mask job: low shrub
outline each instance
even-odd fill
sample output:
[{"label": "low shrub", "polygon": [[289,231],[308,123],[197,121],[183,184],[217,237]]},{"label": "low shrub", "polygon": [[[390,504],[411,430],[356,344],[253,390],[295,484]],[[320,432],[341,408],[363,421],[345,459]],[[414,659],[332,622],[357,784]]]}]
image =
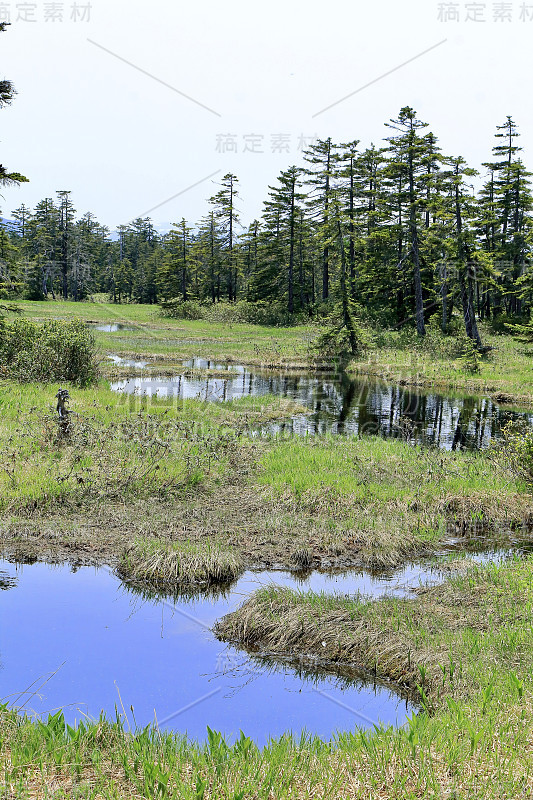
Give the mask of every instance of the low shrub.
[{"label": "low shrub", "polygon": [[302,323],[305,319],[300,315],[290,315],[283,304],[260,301],[254,302],[243,300],[233,303],[225,301],[214,303],[201,303],[195,300],[184,300],[177,298],[160,302],[161,314],[166,317],[178,319],[199,320],[204,320],[215,323],[242,324],[253,324],[267,326],[288,326]]},{"label": "low shrub", "polygon": [[178,299],[170,299],[172,300],[161,301],[160,306],[162,316],[170,318],[181,319],[196,320],[205,319],[206,307],[197,301],[185,301]]},{"label": "low shrub", "polygon": [[522,316],[514,315],[502,312],[494,315],[488,320],[489,331],[493,334],[500,335],[508,334],[513,328],[515,326],[527,325],[529,321],[528,319]]},{"label": "low shrub", "polygon": [[476,343],[463,331],[453,340],[455,348],[455,355],[461,363],[464,369],[471,374],[478,374],[480,371],[480,362],[481,358],[479,350]]},{"label": "low shrub", "polygon": [[349,311],[349,319],[346,323],[342,312],[342,308],[338,305],[325,321],[320,333],[315,342],[313,348],[318,361],[335,362],[340,366],[347,363],[356,355],[360,355],[371,345],[372,337],[370,332],[361,321],[358,314],[358,309],[352,307]]},{"label": "low shrub", "polygon": [[228,460],[233,457],[238,437],[230,431],[200,425],[194,420],[173,419],[166,413],[149,414],[141,409],[138,413],[117,414],[95,406],[92,413],[77,413],[74,406],[64,420],[60,419],[52,406],[45,415],[36,407],[19,416],[11,435],[0,443],[0,461],[5,467],[0,473],[0,511],[43,508],[51,504],[66,504],[78,507],[99,502],[103,498],[125,502],[126,498],[158,497],[163,500],[195,490],[211,475],[222,474]]},{"label": "low shrub", "polygon": [[95,339],[90,329],[81,320],[65,321],[49,320],[40,325],[27,320],[19,319],[10,322],[0,318],[0,372],[5,377],[24,382],[38,381],[47,382],[71,382],[85,387],[99,377]]},{"label": "low shrub", "polygon": [[493,442],[489,449],[489,457],[502,469],[508,472],[515,478],[524,481],[530,491],[533,491],[533,431],[525,422],[510,422],[503,429],[501,438]]}]

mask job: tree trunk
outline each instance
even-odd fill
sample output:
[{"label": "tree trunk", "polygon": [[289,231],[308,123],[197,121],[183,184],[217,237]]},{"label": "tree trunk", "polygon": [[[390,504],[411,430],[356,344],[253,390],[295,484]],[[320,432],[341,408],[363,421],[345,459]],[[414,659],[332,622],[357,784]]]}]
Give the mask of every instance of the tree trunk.
[{"label": "tree trunk", "polygon": [[[468,252],[463,240],[462,218],[460,200],[459,184],[456,180],[455,191],[456,225],[457,231],[457,245],[459,264],[459,286],[466,332],[468,337],[474,341],[479,348],[482,344],[479,334],[475,314],[474,302],[473,281],[468,269]],[[458,169],[455,176],[458,177]],[[465,272],[467,273],[466,279]]]},{"label": "tree trunk", "polygon": [[443,267],[442,280],[441,292],[442,300],[442,319],[441,328],[445,335],[448,331],[448,289],[447,268],[445,263]]},{"label": "tree trunk", "polygon": [[357,338],[353,323],[352,317],[350,312],[348,296],[346,284],[346,262],[342,229],[340,220],[337,220],[337,226],[340,252],[341,256],[341,287],[342,305],[343,323],[347,330],[349,335],[351,353],[355,355],[357,351]]},{"label": "tree trunk", "polygon": [[295,225],[295,181],[293,181],[291,188],[291,201],[290,224],[290,233],[288,279],[288,311],[290,315],[294,312],[294,247]]}]

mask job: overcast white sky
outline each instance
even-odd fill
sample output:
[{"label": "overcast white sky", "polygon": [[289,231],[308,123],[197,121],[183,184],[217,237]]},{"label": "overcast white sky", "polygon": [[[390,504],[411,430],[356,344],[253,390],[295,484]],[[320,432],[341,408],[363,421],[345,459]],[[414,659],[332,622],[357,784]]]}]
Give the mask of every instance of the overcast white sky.
[{"label": "overcast white sky", "polygon": [[[31,183],[4,190],[3,216],[22,203],[31,206],[57,190],[70,189],[78,212],[90,211],[111,228],[148,213],[159,227],[184,217],[194,223],[210,209],[206,199],[218,190],[217,181],[230,170],[240,177],[241,211],[245,223],[259,215],[267,189],[282,169],[302,162],[300,137],[332,137],[335,142],[360,138],[363,144],[379,143],[386,134],[384,123],[405,105],[413,106],[439,138],[444,152],[464,155],[473,167],[490,158],[495,128],[510,113],[520,125],[525,162],[533,169],[533,107],[528,90],[533,63],[533,1],[440,3],[433,0],[378,0],[373,2],[274,0],[261,4],[243,0],[180,2],[173,0],[92,0],[89,20],[84,0],[54,2],[0,2],[0,19],[11,16],[12,26],[0,37],[1,75],[13,81],[19,93],[11,107],[1,112],[0,141],[2,164],[29,177]],[[458,16],[459,21],[440,21],[439,16]],[[238,152],[224,152],[232,143]]]}]

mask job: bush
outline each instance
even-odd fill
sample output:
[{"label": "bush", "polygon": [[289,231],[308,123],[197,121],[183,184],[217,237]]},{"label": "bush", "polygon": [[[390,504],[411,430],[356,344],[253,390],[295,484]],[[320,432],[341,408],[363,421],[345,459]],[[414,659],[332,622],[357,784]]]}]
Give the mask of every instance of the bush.
[{"label": "bush", "polygon": [[26,320],[17,319],[9,323],[3,318],[0,322],[0,371],[6,377],[23,382],[37,381],[48,382],[62,381],[76,383],[81,386],[89,384],[98,377],[98,368],[94,336],[88,327],[79,320],[67,322],[51,320],[39,325]]},{"label": "bush", "polygon": [[473,375],[479,373],[482,355],[486,355],[484,350],[480,350],[475,342],[467,335],[463,321],[457,318],[450,322],[448,333],[443,333],[440,327],[438,319],[434,316],[426,326],[426,335],[422,338],[417,337],[416,332],[411,328],[409,334],[404,334],[404,348],[421,351],[436,359],[458,359],[465,370]]},{"label": "bush", "polygon": [[371,335],[361,322],[357,313],[357,309],[349,309],[349,321],[352,331],[351,335],[340,309],[336,308],[326,320],[326,324],[322,329],[314,344],[314,349],[318,360],[336,362],[340,367],[350,361],[354,356],[362,354],[371,344]]},{"label": "bush", "polygon": [[502,312],[491,317],[488,321],[489,330],[492,334],[499,335],[508,334],[514,326],[525,325],[530,321],[526,318]]},{"label": "bush", "polygon": [[243,300],[233,303],[223,301],[216,303],[203,303],[193,300],[184,301],[178,298],[160,302],[161,314],[166,317],[179,319],[200,320],[200,319],[215,323],[240,324],[251,324],[267,326],[288,326],[298,324],[303,321],[302,315],[290,315],[283,304],[263,301],[251,302]]},{"label": "bush", "polygon": [[185,301],[177,299],[171,299],[173,300],[161,301],[160,306],[162,316],[172,318],[194,320],[205,319],[206,307],[195,301]]},{"label": "bush", "polygon": [[480,371],[480,352],[475,342],[463,331],[462,333],[455,338],[456,350],[456,356],[466,371],[472,374],[478,374]]},{"label": "bush", "polygon": [[502,469],[511,473],[514,477],[524,481],[530,491],[533,491],[533,431],[525,422],[509,422],[503,429],[501,438],[493,442],[489,449],[489,455]]}]

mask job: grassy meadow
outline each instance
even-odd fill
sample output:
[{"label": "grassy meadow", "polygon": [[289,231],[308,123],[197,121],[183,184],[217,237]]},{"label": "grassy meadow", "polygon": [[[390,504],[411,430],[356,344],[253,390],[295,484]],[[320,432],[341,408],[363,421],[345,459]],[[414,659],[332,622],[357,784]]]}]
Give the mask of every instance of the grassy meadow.
[{"label": "grassy meadow", "polygon": [[364,354],[351,362],[348,371],[353,375],[373,375],[386,381],[450,392],[456,391],[492,396],[500,402],[512,404],[533,405],[533,352],[531,346],[523,343],[510,336],[492,332],[488,325],[481,324],[480,329],[484,346],[491,349],[484,355],[466,357],[460,351],[462,346],[453,342],[453,337],[444,337],[434,326],[430,327],[426,339],[418,341],[412,331],[391,331],[377,334],[373,342]]},{"label": "grassy meadow", "polygon": [[[149,359],[153,367],[163,369],[192,357],[206,358],[221,364],[237,363],[261,366],[307,368],[315,366],[317,356],[312,346],[320,331],[318,323],[287,328],[198,320],[181,320],[162,317],[156,305],[120,305],[104,302],[19,301],[17,305],[25,318],[42,321],[50,318],[68,320],[76,318],[102,325],[124,325],[123,329],[110,333],[95,330],[95,335],[103,360],[102,367],[105,374],[113,374],[112,365],[104,358],[109,352],[124,357]],[[533,406],[533,362],[530,347],[509,336],[496,333],[487,325],[481,324],[480,328],[484,345],[490,350],[473,362],[461,353],[461,346],[451,337],[443,337],[434,325],[429,326],[426,338],[420,342],[411,329],[380,331],[367,328],[364,351],[348,365],[348,372],[354,375],[367,375],[407,385],[496,396],[502,402]]]},{"label": "grassy meadow", "polygon": [[66,320],[77,318],[99,325],[124,325],[123,329],[110,333],[95,330],[95,336],[102,354],[112,353],[127,357],[145,357],[159,365],[178,363],[192,356],[209,359],[224,364],[230,362],[263,365],[288,366],[306,366],[309,362],[309,347],[315,335],[311,327],[287,328],[225,323],[212,323],[200,320],[181,320],[161,317],[158,306],[137,304],[127,305],[118,305],[110,303],[40,302],[23,302],[16,302],[25,317],[39,321],[51,318]]},{"label": "grassy meadow", "polygon": [[530,497],[520,478],[502,470],[498,462],[480,453],[428,449],[378,437],[346,438],[333,436],[284,438],[251,436],[252,427],[302,410],[291,401],[279,397],[243,398],[227,403],[137,397],[113,393],[106,383],[85,389],[71,387],[71,413],[64,431],[53,412],[55,386],[4,383],[0,385],[0,448],[3,466],[0,476],[0,533],[4,549],[15,555],[39,557],[39,553],[78,556],[117,564],[135,540],[158,545],[160,557],[174,560],[176,548],[216,546],[219,552],[229,548],[245,568],[268,568],[273,562],[289,568],[301,563],[316,567],[393,567],[410,558],[431,554],[451,535],[504,537],[527,527],[531,509]]}]

